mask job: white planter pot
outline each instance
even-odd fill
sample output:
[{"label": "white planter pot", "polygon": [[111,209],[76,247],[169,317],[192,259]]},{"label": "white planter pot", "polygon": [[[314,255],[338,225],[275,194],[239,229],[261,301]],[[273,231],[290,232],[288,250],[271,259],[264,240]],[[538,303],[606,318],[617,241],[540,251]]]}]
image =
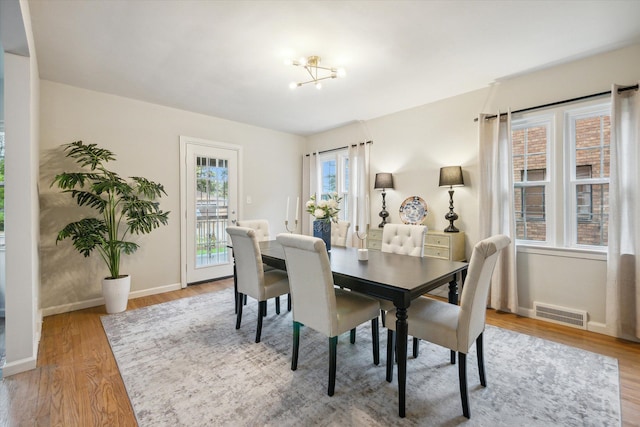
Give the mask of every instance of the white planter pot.
[{"label": "white planter pot", "polygon": [[102,291],[105,302],[107,313],[111,314],[114,313],[118,313],[126,310],[130,288],[131,278],[129,275],[115,279],[110,279],[106,278],[102,280]]}]

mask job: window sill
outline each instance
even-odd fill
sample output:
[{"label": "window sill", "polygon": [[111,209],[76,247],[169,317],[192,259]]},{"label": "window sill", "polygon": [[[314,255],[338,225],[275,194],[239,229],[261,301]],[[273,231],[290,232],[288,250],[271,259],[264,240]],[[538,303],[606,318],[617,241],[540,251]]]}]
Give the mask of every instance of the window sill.
[{"label": "window sill", "polygon": [[516,244],[516,251],[519,253],[526,253],[550,256],[554,256],[571,258],[584,259],[603,261],[607,261],[607,253],[606,249],[602,251],[598,250],[577,248],[567,248],[543,246],[520,244]]}]

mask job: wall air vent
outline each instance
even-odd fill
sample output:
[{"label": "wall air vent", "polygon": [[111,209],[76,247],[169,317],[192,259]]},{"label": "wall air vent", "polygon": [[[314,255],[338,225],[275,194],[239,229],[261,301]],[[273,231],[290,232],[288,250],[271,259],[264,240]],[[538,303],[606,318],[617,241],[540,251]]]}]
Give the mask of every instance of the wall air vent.
[{"label": "wall air vent", "polygon": [[587,323],[588,313],[585,311],[577,310],[538,302],[534,302],[534,317],[540,319],[586,330],[587,328]]}]

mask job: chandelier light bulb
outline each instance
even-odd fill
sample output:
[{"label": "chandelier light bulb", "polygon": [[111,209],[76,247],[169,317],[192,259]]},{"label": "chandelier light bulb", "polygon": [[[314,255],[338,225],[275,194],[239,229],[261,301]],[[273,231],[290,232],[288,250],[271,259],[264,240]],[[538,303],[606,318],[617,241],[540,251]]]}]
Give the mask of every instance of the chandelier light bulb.
[{"label": "chandelier light bulb", "polygon": [[320,82],[316,82],[315,85],[318,90],[322,89],[322,84]]},{"label": "chandelier light bulb", "polygon": [[301,57],[298,61],[298,65],[302,66],[306,66],[307,64],[307,58],[303,57]]},{"label": "chandelier light bulb", "polygon": [[289,88],[292,90],[296,89],[298,86],[299,85],[295,82],[291,82],[289,85]]},{"label": "chandelier light bulb", "polygon": [[338,68],[337,71],[337,77],[342,78],[344,78],[346,75],[346,70],[343,68]]},{"label": "chandelier light bulb", "polygon": [[294,65],[294,61],[292,59],[288,58],[284,60],[284,65],[291,66],[289,65]]}]

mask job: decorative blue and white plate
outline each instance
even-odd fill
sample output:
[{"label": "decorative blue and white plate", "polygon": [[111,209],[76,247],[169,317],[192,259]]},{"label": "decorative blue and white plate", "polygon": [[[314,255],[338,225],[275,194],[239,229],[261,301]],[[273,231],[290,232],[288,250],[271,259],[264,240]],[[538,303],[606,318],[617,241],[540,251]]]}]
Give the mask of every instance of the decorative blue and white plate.
[{"label": "decorative blue and white plate", "polygon": [[426,202],[419,196],[411,196],[404,200],[399,209],[400,218],[404,224],[420,225],[428,213]]}]

